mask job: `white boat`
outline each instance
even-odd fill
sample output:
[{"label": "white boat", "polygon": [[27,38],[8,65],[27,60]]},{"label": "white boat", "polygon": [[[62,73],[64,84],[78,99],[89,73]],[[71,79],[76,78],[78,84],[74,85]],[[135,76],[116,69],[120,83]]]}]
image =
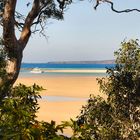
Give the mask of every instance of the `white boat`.
[{"label": "white boat", "polygon": [[43,71],[38,68],[34,68],[29,72],[34,73],[43,73]]}]

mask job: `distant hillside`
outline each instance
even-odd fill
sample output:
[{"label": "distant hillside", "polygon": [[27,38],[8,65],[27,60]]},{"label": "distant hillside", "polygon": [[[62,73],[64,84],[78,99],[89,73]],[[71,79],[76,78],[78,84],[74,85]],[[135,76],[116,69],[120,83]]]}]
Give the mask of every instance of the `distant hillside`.
[{"label": "distant hillside", "polygon": [[48,64],[115,64],[115,60],[102,60],[98,61],[60,61],[48,62]]}]

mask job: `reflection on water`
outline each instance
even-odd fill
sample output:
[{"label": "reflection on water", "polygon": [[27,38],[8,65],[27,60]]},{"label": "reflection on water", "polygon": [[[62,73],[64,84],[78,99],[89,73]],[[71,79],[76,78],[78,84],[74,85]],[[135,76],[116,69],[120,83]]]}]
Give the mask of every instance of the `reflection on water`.
[{"label": "reflection on water", "polygon": [[53,101],[51,102],[56,101],[85,101],[89,99],[87,98],[74,97],[60,96],[40,96],[43,97],[39,100]]}]

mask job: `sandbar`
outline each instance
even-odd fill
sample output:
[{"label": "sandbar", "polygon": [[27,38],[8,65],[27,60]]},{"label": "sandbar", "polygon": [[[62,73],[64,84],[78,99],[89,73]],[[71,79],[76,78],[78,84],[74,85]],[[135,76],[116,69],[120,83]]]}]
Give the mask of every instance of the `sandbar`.
[{"label": "sandbar", "polygon": [[[43,96],[60,96],[80,98],[89,98],[90,93],[91,94],[104,96],[99,91],[99,85],[97,84],[96,77],[92,76],[93,77],[79,76],[51,76],[38,76],[34,75],[29,77],[20,76],[16,82],[16,84],[21,83],[25,84],[26,85],[31,85],[35,83],[41,86],[47,90],[42,91],[41,94]],[[86,100],[79,100],[81,99],[74,101],[55,101],[39,100],[39,104],[40,108],[37,114],[38,118],[38,120],[49,121],[53,120],[57,122],[58,123],[62,122],[60,121],[68,120],[71,118],[76,118],[77,115],[79,115],[81,107],[86,104]]]}]

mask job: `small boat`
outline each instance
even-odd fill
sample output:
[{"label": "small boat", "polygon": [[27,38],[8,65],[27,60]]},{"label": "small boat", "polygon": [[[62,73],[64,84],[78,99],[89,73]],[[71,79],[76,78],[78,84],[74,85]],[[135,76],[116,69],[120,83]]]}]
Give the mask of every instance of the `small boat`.
[{"label": "small boat", "polygon": [[38,68],[34,68],[29,72],[34,73],[43,73],[43,71]]}]

